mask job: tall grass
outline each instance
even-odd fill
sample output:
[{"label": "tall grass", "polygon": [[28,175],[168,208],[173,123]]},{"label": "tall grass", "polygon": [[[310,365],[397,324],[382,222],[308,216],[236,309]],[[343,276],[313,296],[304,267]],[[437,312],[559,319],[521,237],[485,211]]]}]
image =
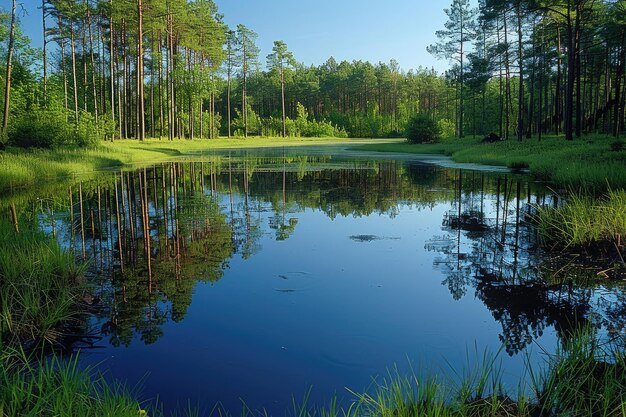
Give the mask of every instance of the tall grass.
[{"label": "tall grass", "polygon": [[39,231],[25,227],[17,234],[12,225],[6,221],[0,221],[0,337],[5,343],[32,347],[43,341],[54,342],[60,337],[59,325],[73,318],[75,311],[74,307],[76,296],[77,283],[82,274],[85,266],[75,261],[73,254],[60,248],[56,241]]},{"label": "tall grass", "polygon": [[622,190],[616,191],[610,190],[606,196],[598,198],[573,193],[568,198],[568,202],[556,208],[551,207],[539,208],[537,215],[539,235],[548,243],[565,248],[575,246],[583,246],[602,243],[621,245],[626,237],[626,191]]},{"label": "tall grass", "polygon": [[77,357],[65,359],[53,358],[44,362],[35,361],[18,351],[9,352],[4,351],[0,359],[0,417],[79,417],[139,417],[146,414],[141,412],[140,406],[129,390],[119,384],[111,384],[101,375],[79,366]]},{"label": "tall grass", "polygon": [[74,416],[141,416],[138,402],[120,385],[107,383],[103,377],[79,367],[77,358],[45,357],[46,347],[56,343],[63,337],[66,325],[76,319],[76,301],[82,286],[80,282],[85,266],[76,262],[73,254],[60,248],[57,242],[36,229],[22,228],[18,234],[11,223],[0,220],[0,417],[33,416],[67,417]]}]

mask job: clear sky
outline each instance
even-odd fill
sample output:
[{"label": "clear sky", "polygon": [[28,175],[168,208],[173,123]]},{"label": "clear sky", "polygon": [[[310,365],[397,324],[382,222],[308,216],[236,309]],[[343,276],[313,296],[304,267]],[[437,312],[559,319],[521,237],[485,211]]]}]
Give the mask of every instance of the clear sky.
[{"label": "clear sky", "polygon": [[[220,12],[224,15],[226,23],[233,27],[241,22],[259,34],[258,43],[261,49],[261,62],[271,51],[273,40],[284,40],[299,62],[317,65],[322,63],[332,56],[337,60],[366,60],[375,63],[395,58],[404,70],[421,66],[442,71],[448,67],[448,62],[435,59],[426,51],[426,47],[436,41],[435,31],[442,28],[447,18],[443,9],[450,6],[448,0],[279,0],[215,0]],[[33,39],[35,46],[42,46],[39,0],[17,0],[22,3],[27,15],[22,14],[21,19],[25,32]],[[7,10],[10,6],[11,0],[0,0],[0,8]]]}]

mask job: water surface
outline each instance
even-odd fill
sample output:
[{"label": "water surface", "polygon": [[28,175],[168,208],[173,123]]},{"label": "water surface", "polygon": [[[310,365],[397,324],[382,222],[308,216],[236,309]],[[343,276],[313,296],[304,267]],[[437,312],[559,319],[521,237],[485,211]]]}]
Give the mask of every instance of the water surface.
[{"label": "water surface", "polygon": [[237,413],[244,398],[248,406],[280,414],[312,386],[311,403],[325,403],[334,395],[346,401],[353,397],[348,390],[367,391],[395,365],[400,371],[451,375],[473,365],[485,351],[500,352],[505,382],[515,391],[526,360],[539,363],[569,328],[587,319],[604,328],[606,334],[618,333],[623,319],[623,290],[619,287],[573,285],[551,269],[552,261],[539,250],[531,216],[538,205],[559,204],[552,191],[518,174],[453,169],[388,155],[380,161],[360,156],[347,157],[298,150],[287,153],[266,150],[220,153],[142,168],[102,174],[21,202],[22,219],[34,221],[90,263],[88,278],[92,289],[83,297],[90,308],[84,331],[94,337],[73,346],[81,351],[82,363],[105,371],[107,376],[137,384],[140,396],[148,401],[158,398],[167,410],[192,402],[209,411],[216,402]]}]

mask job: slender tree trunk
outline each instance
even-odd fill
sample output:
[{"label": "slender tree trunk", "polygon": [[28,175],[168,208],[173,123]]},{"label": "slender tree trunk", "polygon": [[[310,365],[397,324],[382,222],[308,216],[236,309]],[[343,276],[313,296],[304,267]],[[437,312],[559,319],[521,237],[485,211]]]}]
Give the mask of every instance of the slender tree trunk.
[{"label": "slender tree trunk", "polygon": [[523,60],[524,58],[523,43],[521,1],[517,1],[517,17],[518,51],[519,79],[518,106],[518,116],[517,139],[520,143],[523,139],[524,131],[524,66]]},{"label": "slender tree trunk", "polygon": [[43,102],[45,106],[47,102],[47,40],[47,35],[46,16],[47,18],[46,8],[47,0],[42,0],[42,23],[43,33],[42,31],[43,37]]},{"label": "slender tree trunk", "polygon": [[619,137],[621,125],[620,116],[622,114],[620,110],[620,105],[623,100],[622,97],[622,79],[624,75],[624,62],[626,58],[626,28],[622,32],[620,52],[619,55],[619,63],[616,71],[615,88],[615,94],[613,114],[613,136]]},{"label": "slender tree trunk", "polygon": [[78,93],[78,89],[76,69],[75,41],[74,23],[70,19],[70,39],[71,47],[72,65],[73,85],[74,107],[75,119],[75,123],[78,123],[79,119]]},{"label": "slender tree trunk", "polygon": [[[109,69],[110,73],[110,88],[111,110],[112,122],[114,126],[116,122],[116,114],[115,103],[116,99],[115,88],[115,69],[114,64],[115,58],[114,40],[113,19],[112,14],[109,18],[109,33],[110,37],[109,41],[110,55]],[[114,0],[110,0],[110,6],[111,8]],[[113,141],[113,135],[111,139]]]},{"label": "slender tree trunk", "polygon": [[144,83],[144,57],[143,34],[143,5],[142,0],[137,0],[138,26],[138,43],[137,66],[137,113],[138,137],[140,141],[145,141],[145,106]]},{"label": "slender tree trunk", "polygon": [[247,138],[248,134],[247,101],[247,60],[246,41],[244,38],[243,43],[243,84],[242,95],[242,110],[244,126],[244,137]]},{"label": "slender tree trunk", "polygon": [[90,55],[90,59],[92,75],[92,90],[93,96],[94,114],[95,122],[98,123],[99,108],[98,103],[96,68],[94,55],[92,26],[91,21],[91,10],[90,5],[91,4],[87,3],[87,21],[89,41]]},{"label": "slender tree trunk", "polygon": [[155,136],[155,118],[154,87],[155,73],[154,64],[156,59],[155,52],[155,39],[154,32],[151,32],[150,36],[151,46],[151,55],[152,57],[150,63],[150,135],[153,139]]},{"label": "slender tree trunk", "polygon": [[557,63],[556,91],[555,96],[555,132],[557,136],[560,134],[561,123],[562,119],[562,106],[561,108],[562,100],[561,98],[562,94],[562,70],[561,43],[561,34],[560,27],[557,26],[557,52],[558,56]]},{"label": "slender tree trunk", "polygon": [[574,66],[575,64],[576,92],[575,119],[575,133],[576,137],[580,137],[582,133],[582,100],[583,98],[581,92],[581,40],[582,32],[581,23],[581,16],[582,10],[579,2],[577,6],[575,22],[574,50],[575,54],[575,59]]},{"label": "slender tree trunk", "polygon": [[282,134],[283,138],[287,136],[286,133],[286,124],[285,103],[285,88],[284,73],[284,69],[281,64],[280,72],[281,74],[281,90],[282,112],[282,126],[283,130]]},{"label": "slender tree trunk", "polygon": [[567,81],[565,97],[565,124],[564,128],[565,132],[565,139],[569,141],[573,140],[573,131],[574,103],[575,71],[576,54],[574,41],[575,33],[571,20],[571,5],[568,1],[567,22],[567,28],[568,32],[567,43],[568,54],[567,69]]},{"label": "slender tree trunk", "polygon": [[228,138],[231,139],[231,85],[232,63],[232,54],[231,35],[229,32],[228,43],[228,58],[227,67],[228,65],[227,72],[227,114],[228,134]]},{"label": "slender tree trunk", "polygon": [[507,47],[505,50],[504,62],[505,66],[505,131],[504,136],[507,141],[509,139],[510,129],[510,115],[512,107],[511,88],[511,82],[510,59],[508,47],[508,34],[507,15],[505,9],[503,13],[504,37],[504,42]]},{"label": "slender tree trunk", "polygon": [[8,127],[8,123],[10,107],[10,92],[11,88],[12,66],[12,60],[14,47],[15,37],[16,13],[16,0],[13,0],[12,5],[12,9],[8,48],[6,69],[5,86],[4,102],[3,125],[2,123],[3,133],[6,133]]}]

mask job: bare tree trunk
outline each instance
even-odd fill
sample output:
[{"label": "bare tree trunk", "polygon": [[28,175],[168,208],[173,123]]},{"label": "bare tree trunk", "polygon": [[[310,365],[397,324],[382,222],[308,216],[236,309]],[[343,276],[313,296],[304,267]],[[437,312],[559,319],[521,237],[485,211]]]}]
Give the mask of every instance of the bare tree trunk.
[{"label": "bare tree trunk", "polygon": [[91,12],[89,2],[87,5],[87,20],[89,41],[90,53],[90,58],[92,74],[92,84],[93,98],[94,112],[95,122],[98,123],[99,108],[98,103],[96,68],[94,56],[93,39],[91,20]]},{"label": "bare tree trunk", "polygon": [[[109,18],[110,43],[109,47],[110,49],[110,61],[109,65],[110,75],[110,85],[111,93],[110,97],[111,101],[111,114],[113,125],[115,125],[116,117],[115,103],[116,99],[115,88],[115,72],[114,63],[115,59],[114,42],[113,19],[112,14]],[[113,0],[110,0],[110,7],[113,3]],[[111,140],[113,140],[113,134]]]},{"label": "bare tree trunk", "polygon": [[72,64],[73,86],[75,120],[75,123],[78,123],[79,118],[78,95],[77,77],[76,70],[75,40],[74,25],[70,19],[70,36],[71,48]]},{"label": "bare tree trunk", "polygon": [[287,136],[286,133],[286,124],[285,103],[285,87],[284,74],[284,70],[281,62],[281,69],[280,67],[281,77],[281,89],[282,111],[282,119],[283,135],[282,133],[283,138]]},{"label": "bare tree trunk", "polygon": [[518,141],[522,141],[524,133],[524,72],[523,57],[524,59],[523,43],[521,7],[521,2],[517,2],[517,17],[518,51],[519,79],[518,108],[518,115],[517,138]]},{"label": "bare tree trunk", "polygon": [[16,13],[16,0],[13,0],[12,5],[12,10],[8,49],[6,71],[5,86],[4,103],[3,123],[2,125],[4,134],[8,127],[8,122],[10,106],[10,93],[11,87],[12,65],[12,59],[14,47],[15,37]]},{"label": "bare tree trunk", "polygon": [[138,39],[137,74],[137,113],[138,137],[140,141],[145,141],[145,107],[144,84],[144,64],[143,29],[143,7],[142,0],[137,0],[138,24]]},{"label": "bare tree trunk", "polygon": [[46,6],[47,0],[42,0],[42,23],[43,33],[42,31],[43,37],[43,102],[45,106],[47,99],[47,32],[46,19],[47,15],[46,10]]}]

